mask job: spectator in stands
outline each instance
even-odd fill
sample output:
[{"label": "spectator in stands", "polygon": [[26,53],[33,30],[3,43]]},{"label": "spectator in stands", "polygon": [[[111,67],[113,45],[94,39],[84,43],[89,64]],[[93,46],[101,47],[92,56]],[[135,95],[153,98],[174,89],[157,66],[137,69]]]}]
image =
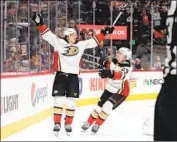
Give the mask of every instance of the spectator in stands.
[{"label": "spectator in stands", "polygon": [[168,60],[167,56],[166,56],[161,66],[162,66],[162,69],[164,69],[165,65],[167,68],[168,64]]},{"label": "spectator in stands", "polygon": [[31,57],[31,70],[34,71],[41,71],[41,65],[40,58],[40,54],[38,50],[34,51],[33,50]]},{"label": "spectator in stands", "polygon": [[5,61],[15,61],[17,58],[16,53],[17,51],[15,43],[12,43],[8,45],[9,51],[9,56],[7,60]]},{"label": "spectator in stands", "polygon": [[154,10],[153,21],[154,19],[154,28],[158,30],[160,30],[161,26],[161,15],[160,17],[159,7],[155,7]]},{"label": "spectator in stands", "polygon": [[49,69],[49,44],[47,43],[43,43],[41,46],[41,52],[40,50],[41,57],[40,55],[42,66],[42,70],[46,70]]},{"label": "spectator in stands", "polygon": [[66,23],[66,21],[65,17],[60,17],[62,18],[59,18],[57,22],[58,22],[56,27],[55,30],[56,35],[58,35],[58,37],[63,38],[63,33],[65,29],[66,28],[68,23]]},{"label": "spectator in stands", "polygon": [[70,20],[69,23],[69,28],[76,28],[76,22],[74,20]]},{"label": "spectator in stands", "polygon": [[16,17],[16,6],[14,2],[8,2],[7,5],[7,23],[14,22],[17,20],[15,19]]},{"label": "spectator in stands", "polygon": [[[67,5],[67,1],[57,1],[57,7],[58,5],[57,9],[56,14],[57,12],[58,17],[65,17],[66,20],[66,16],[68,12]],[[56,5],[56,4],[55,3],[55,5]]]},{"label": "spectator in stands", "polygon": [[6,40],[9,40],[13,38],[16,38],[16,33],[17,35],[16,28],[13,23],[9,23],[6,28]]},{"label": "spectator in stands", "polygon": [[39,9],[39,2],[34,0],[32,1],[30,1],[30,11],[33,12],[37,12]]},{"label": "spectator in stands", "polygon": [[63,33],[65,29],[64,27],[59,27],[55,30],[57,31],[55,32],[58,37],[63,38],[63,36],[64,38]]},{"label": "spectator in stands", "polygon": [[[79,7],[81,4],[82,3],[79,4],[79,1],[74,1],[71,7],[72,7],[73,15],[73,19],[77,20],[78,18],[79,20]],[[81,1],[80,0],[80,2],[81,2]]]},{"label": "spectator in stands", "polygon": [[41,1],[41,5],[40,6],[41,12],[43,16],[46,23],[49,22],[48,19],[48,1]]},{"label": "spectator in stands", "polygon": [[28,22],[28,16],[27,18],[28,14],[28,9],[27,4],[29,4],[24,1],[20,1],[18,11],[18,22]]},{"label": "spectator in stands", "polygon": [[[36,28],[30,17],[35,12],[41,11],[46,20],[52,31],[58,33],[57,35],[62,38],[64,29],[69,26],[75,28],[79,34],[79,29],[75,27],[78,22],[79,14],[79,5],[78,0],[73,0],[65,1],[67,0],[53,1],[46,1],[30,0],[28,6],[28,1],[7,1],[7,13],[5,14],[5,7],[2,14],[7,16],[7,20],[3,22],[4,34],[6,30],[6,34],[2,39],[3,43],[3,50],[6,51],[7,49],[7,54],[1,53],[1,56],[5,57],[5,61],[6,71],[18,71],[17,61],[19,63],[20,67],[27,66],[27,62],[24,65],[20,64],[26,62],[27,57],[32,57],[31,59],[32,69],[40,70],[47,67],[42,68],[50,62],[52,65],[52,51],[47,50],[47,53],[40,42],[40,37],[38,32],[36,32]],[[136,44],[133,48],[136,54],[135,58],[138,58],[142,61],[141,57],[147,57],[143,55],[148,55],[148,62],[149,60],[150,50],[149,46],[151,33],[150,32],[150,24],[151,20],[150,7],[152,0],[135,0],[133,3],[134,10],[133,17],[133,38],[136,40]],[[167,8],[168,2],[167,0],[154,0],[154,23],[155,29],[154,36],[154,43],[163,45],[167,42],[165,37],[167,32],[166,27]],[[130,5],[129,0],[114,0],[113,5],[113,20],[121,10],[123,14],[115,25],[130,25]],[[109,8],[110,4],[110,0],[96,0],[96,15],[95,23],[103,25],[104,24],[110,24],[110,13]],[[80,10],[80,17],[84,20],[85,24],[93,24],[93,15],[92,0],[81,0]],[[89,61],[94,61],[93,57],[98,56],[101,61],[105,59],[101,58],[111,53],[106,51],[108,49],[104,48],[102,50],[97,52],[89,49],[83,53],[85,53],[84,58]],[[94,35],[93,30],[85,29],[85,31],[81,32],[82,38],[88,39]],[[25,51],[21,51],[22,45],[18,44],[29,40],[30,43],[26,43]],[[41,50],[38,55],[37,53],[27,52],[36,48],[40,49],[41,44]],[[129,40],[125,41],[121,41],[120,46],[129,46]],[[134,61],[135,65],[135,68],[140,68],[141,64],[144,68],[144,63],[138,64],[138,61]],[[92,68],[89,63],[84,63],[83,68]],[[20,68],[21,72],[27,70],[27,68]],[[143,39],[144,35],[148,35],[148,38]],[[109,44],[109,39],[103,44]],[[117,45],[115,44],[115,40],[113,40],[113,46]],[[14,45],[12,46],[16,48],[11,48],[10,45]],[[6,47],[6,43],[10,44]],[[137,51],[134,47],[138,47]],[[29,25],[25,26],[26,22]],[[6,21],[6,28],[5,30],[5,23]],[[22,22],[22,25],[18,24]],[[83,4],[84,6],[84,12],[83,9]],[[128,4],[125,8],[124,6]],[[70,21],[67,23],[68,19]],[[157,32],[160,34],[155,34]],[[128,44],[124,45],[126,42]],[[43,66],[40,66],[41,63]],[[31,8],[28,10],[27,8]]]},{"label": "spectator in stands", "polygon": [[[81,36],[80,35],[80,33],[78,32],[80,32],[77,26],[75,21],[73,20],[71,20],[67,23],[69,24],[68,27],[70,28],[74,28],[76,31],[78,36]],[[81,37],[79,37],[77,37],[79,38]]]},{"label": "spectator in stands", "polygon": [[16,45],[13,43],[12,43],[8,45],[8,48],[7,53],[8,57],[4,62],[5,71],[9,72],[16,71],[16,68],[15,64],[18,58],[16,52],[17,54]]},{"label": "spectator in stands", "polygon": [[17,64],[18,71],[20,71],[26,72],[30,71],[30,64],[29,59],[26,52],[24,51],[23,51],[19,54],[18,59],[18,63],[17,61],[18,65]]},{"label": "spectator in stands", "polygon": [[22,54],[26,54],[27,56],[27,46],[25,42],[24,43],[20,43],[20,47],[19,50],[21,51],[18,51]]},{"label": "spectator in stands", "polygon": [[135,70],[143,70],[143,68],[141,66],[141,60],[138,58],[134,59],[136,60],[132,60],[133,68]]},{"label": "spectator in stands", "polygon": [[159,70],[163,68],[162,67],[161,60],[159,56],[156,56],[155,58],[155,62],[153,66],[153,69]]},{"label": "spectator in stands", "polygon": [[94,33],[93,34],[93,30],[88,28],[86,28],[81,31],[82,38],[80,39],[85,40],[92,38]]}]

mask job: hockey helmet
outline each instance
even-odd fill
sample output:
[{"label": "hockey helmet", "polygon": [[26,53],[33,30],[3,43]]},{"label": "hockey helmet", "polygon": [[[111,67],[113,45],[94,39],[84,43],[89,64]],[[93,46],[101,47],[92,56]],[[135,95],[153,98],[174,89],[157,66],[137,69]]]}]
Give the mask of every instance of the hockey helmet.
[{"label": "hockey helmet", "polygon": [[132,57],[132,52],[129,48],[123,47],[121,47],[121,49],[120,47],[118,51],[124,55],[126,56],[126,60],[130,60]]},{"label": "hockey helmet", "polygon": [[77,34],[76,30],[73,28],[67,28],[65,29],[63,35],[64,33],[64,38],[66,36],[70,36],[72,34]]}]

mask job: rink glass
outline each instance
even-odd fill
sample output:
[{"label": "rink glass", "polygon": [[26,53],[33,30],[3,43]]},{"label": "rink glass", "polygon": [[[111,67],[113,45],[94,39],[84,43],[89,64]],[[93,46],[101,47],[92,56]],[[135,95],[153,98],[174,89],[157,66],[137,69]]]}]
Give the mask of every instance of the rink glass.
[{"label": "rink glass", "polygon": [[[126,3],[121,4],[116,2],[105,3],[101,3],[79,0],[71,1],[73,0],[49,1],[5,1],[1,1],[1,8],[0,6],[1,14],[1,36],[0,40],[1,48],[1,72],[6,75],[16,75],[20,73],[30,74],[28,73],[50,72],[52,71],[53,59],[53,47],[46,42],[42,40],[40,35],[31,19],[34,12],[40,12],[43,16],[45,24],[49,27],[51,31],[55,33],[61,38],[65,27],[71,27],[76,28],[78,35],[78,40],[89,39],[97,33],[99,32],[97,26],[102,25],[111,25],[121,9],[124,13],[115,26],[127,26],[127,39],[121,40],[116,40],[111,37],[103,42],[103,49],[98,48],[85,50],[81,62],[81,70],[94,70],[98,67],[93,63],[101,63],[108,55],[115,56],[116,48],[123,46],[129,47],[133,52],[133,59],[137,57],[141,58],[141,60],[133,60],[133,64],[140,63],[142,68],[146,70],[155,69],[161,69],[158,65],[159,62],[163,63],[165,59],[165,45],[166,41],[165,39],[166,31],[164,27],[164,17],[159,17],[159,12],[165,15],[166,9],[167,8],[166,3],[162,3],[162,7],[158,7],[156,2],[151,5],[146,4],[130,3],[126,7]],[[148,19],[148,23],[144,22],[138,19],[144,15],[144,19]],[[90,25],[91,25],[90,29],[86,27]],[[101,13],[99,9],[103,8]],[[159,31],[163,34],[160,34],[156,31]],[[85,28],[81,28],[84,24]]]}]

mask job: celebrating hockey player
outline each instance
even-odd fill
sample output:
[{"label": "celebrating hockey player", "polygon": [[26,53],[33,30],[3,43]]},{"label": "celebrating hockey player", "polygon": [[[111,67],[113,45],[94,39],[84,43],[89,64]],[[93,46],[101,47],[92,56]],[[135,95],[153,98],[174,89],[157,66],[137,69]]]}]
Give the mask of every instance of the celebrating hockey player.
[{"label": "celebrating hockey player", "polygon": [[116,57],[111,62],[108,60],[104,62],[104,66],[99,72],[100,77],[103,78],[109,78],[108,83],[107,81],[106,87],[96,107],[92,112],[87,120],[82,127],[84,131],[88,129],[92,124],[94,124],[91,130],[93,133],[97,133],[97,132],[99,128],[104,122],[110,114],[111,113],[113,109],[117,108],[126,98],[129,94],[130,90],[129,80],[131,75],[132,70],[131,61],[131,53],[132,53],[130,49],[123,47],[121,47],[118,51],[117,49]]},{"label": "celebrating hockey player", "polygon": [[70,28],[66,28],[64,32],[64,39],[62,39],[58,37],[49,30],[49,29],[44,23],[41,15],[35,13],[32,19],[36,24],[38,30],[41,34],[43,39],[47,41],[53,46],[55,51],[54,58],[54,67],[56,71],[56,74],[54,82],[52,95],[54,98],[53,116],[54,118],[54,128],[53,130],[57,136],[61,128],[61,120],[63,112],[64,105],[66,106],[65,117],[65,122],[64,126],[67,133],[73,132],[72,131],[72,124],[75,112],[76,106],[76,99],[79,98],[79,84],[78,75],[80,71],[79,66],[80,61],[81,57],[84,52],[85,49],[98,47],[96,46],[103,41],[106,34],[111,34],[115,28],[111,27],[106,27],[101,30],[101,33],[92,38],[88,40],[76,42],[77,34],[75,30],[75,29]]}]

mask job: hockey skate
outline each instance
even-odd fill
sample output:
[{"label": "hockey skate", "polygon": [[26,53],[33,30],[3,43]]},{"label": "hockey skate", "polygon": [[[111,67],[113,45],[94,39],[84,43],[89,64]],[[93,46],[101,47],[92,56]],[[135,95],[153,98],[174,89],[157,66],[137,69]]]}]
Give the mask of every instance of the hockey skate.
[{"label": "hockey skate", "polygon": [[88,130],[91,125],[87,122],[85,122],[81,128],[82,128],[82,132],[86,131],[87,130]]},{"label": "hockey skate", "polygon": [[72,128],[70,124],[65,124],[64,128],[65,126],[65,130],[68,136],[70,136],[72,132]]},{"label": "hockey skate", "polygon": [[60,124],[55,124],[54,127],[53,131],[55,136],[58,137],[59,132],[61,128],[61,124],[59,123]]},{"label": "hockey skate", "polygon": [[91,130],[92,134],[96,134],[100,127],[98,124],[94,124]]}]

